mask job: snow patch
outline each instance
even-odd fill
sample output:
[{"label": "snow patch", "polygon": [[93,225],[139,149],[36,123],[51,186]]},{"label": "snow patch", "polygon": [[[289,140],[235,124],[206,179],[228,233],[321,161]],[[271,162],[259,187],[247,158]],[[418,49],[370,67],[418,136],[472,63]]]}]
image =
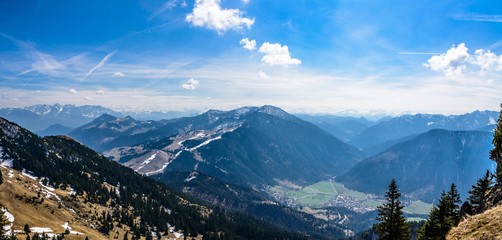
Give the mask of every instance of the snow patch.
[{"label": "snow patch", "polygon": [[31,227],[30,230],[31,232],[36,233],[49,233],[54,231],[50,228],[42,227]]},{"label": "snow patch", "polygon": [[22,171],[22,175],[32,179],[34,180],[38,180],[38,177],[32,175],[33,173],[28,171],[24,169]]},{"label": "snow patch", "polygon": [[147,165],[153,160],[154,160],[157,155],[157,152],[156,152],[153,154],[140,165],[136,171],[138,171]]},{"label": "snow patch", "polygon": [[429,126],[434,124],[436,122],[428,122],[427,125]]},{"label": "snow patch", "polygon": [[496,120],[492,117],[490,117],[489,120],[489,125],[492,125],[497,124]]}]

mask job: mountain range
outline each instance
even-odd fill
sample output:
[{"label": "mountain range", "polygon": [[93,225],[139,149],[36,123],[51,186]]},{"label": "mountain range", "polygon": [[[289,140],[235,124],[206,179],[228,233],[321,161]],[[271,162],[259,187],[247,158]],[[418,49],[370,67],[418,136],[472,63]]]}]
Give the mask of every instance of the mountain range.
[{"label": "mountain range", "polygon": [[74,130],[69,135],[99,151],[103,151],[105,155],[130,167],[143,174],[150,175],[160,174],[166,171],[198,171],[238,185],[260,188],[263,184],[272,185],[280,181],[288,181],[303,185],[339,174],[347,170],[362,159],[362,154],[355,148],[330,135],[313,125],[272,106],[242,108],[230,111],[218,111],[212,110],[198,116],[153,122],[136,121],[131,118],[116,118],[105,115],[88,124]]},{"label": "mountain range", "polygon": [[[41,138],[16,124],[0,117],[0,134],[1,164],[2,172],[8,173],[6,183],[10,186],[8,190],[12,192],[15,185],[24,183],[13,176],[20,175],[40,182],[35,185],[39,185],[38,197],[28,197],[27,192],[23,193],[11,192],[17,197],[2,198],[2,204],[14,219],[13,227],[22,226],[27,222],[18,222],[24,219],[33,224],[47,224],[47,219],[33,218],[40,212],[42,217],[47,215],[45,208],[51,209],[56,204],[51,214],[59,214],[65,209],[71,216],[65,215],[66,219],[70,218],[72,223],[79,223],[81,228],[94,234],[89,228],[97,229],[103,238],[110,238],[126,232],[137,237],[147,237],[161,232],[172,233],[179,230],[178,234],[194,236],[202,234],[206,237],[221,239],[307,239],[307,235],[299,233],[292,233],[241,214],[228,212],[222,209],[209,207],[189,199],[184,194],[177,192],[150,178],[139,175],[129,168],[107,159],[76,141],[66,136],[57,136]],[[31,218],[25,218],[27,209],[17,207],[23,204],[43,204],[44,197],[49,199],[45,207],[34,208]],[[29,191],[36,186],[27,186]]]},{"label": "mountain range", "polygon": [[[299,188],[321,181],[334,179],[349,188],[378,196],[384,193],[391,178],[396,179],[404,195],[409,198],[432,202],[453,182],[457,185],[463,198],[467,195],[467,191],[487,169],[493,169],[494,163],[488,160],[488,153],[491,148],[492,131],[499,113],[488,111],[477,111],[462,115],[433,115],[425,114],[407,115],[373,121],[362,118],[304,115],[294,116],[274,106],[246,107],[228,111],[211,110],[195,116],[170,119],[152,120],[137,119],[117,112],[104,113],[77,126],[54,125],[43,131],[38,131],[39,135],[54,135],[64,133],[96,151],[142,175],[151,177],[195,199],[199,199],[206,204],[237,213],[243,213],[291,231],[298,231],[312,236],[327,237],[343,236],[368,227],[371,222],[363,220],[364,216],[373,216],[373,212],[359,213],[337,207],[323,208],[328,219],[321,220],[308,211],[289,206],[270,195],[269,188],[276,186]],[[22,110],[36,115],[45,112],[33,107]],[[57,139],[62,137],[48,137],[42,139]]]}]

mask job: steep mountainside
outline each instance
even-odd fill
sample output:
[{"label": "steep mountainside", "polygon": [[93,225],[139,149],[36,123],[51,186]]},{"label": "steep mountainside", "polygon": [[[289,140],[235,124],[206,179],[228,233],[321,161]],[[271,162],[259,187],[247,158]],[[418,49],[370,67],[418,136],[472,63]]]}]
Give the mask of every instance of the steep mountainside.
[{"label": "steep mountainside", "polygon": [[412,139],[395,145],[383,152],[360,162],[337,180],[342,181],[346,186],[360,191],[380,194],[385,192],[386,185],[395,177],[403,193],[430,202],[439,196],[441,191],[446,188],[452,183],[456,184],[462,197],[466,197],[467,191],[486,170],[494,167],[493,161],[488,160],[488,153],[491,148],[492,133],[472,131],[461,131],[431,130]]},{"label": "steep mountainside", "polygon": [[352,139],[349,143],[364,150],[375,146],[390,140],[395,140],[412,135],[424,133],[433,129],[460,130],[476,130],[496,123],[496,119],[498,119],[498,112],[492,111],[474,111],[474,112],[461,115],[449,115],[451,116],[425,114],[407,115],[393,118],[368,128]]},{"label": "steep mountainside", "polygon": [[[27,172],[31,176],[37,177],[46,187],[60,192],[66,189],[73,189],[73,197],[79,199],[72,208],[79,217],[88,220],[89,226],[110,237],[121,229],[128,231],[131,235],[142,236],[150,235],[152,231],[162,232],[169,231],[169,227],[173,226],[192,236],[203,234],[207,237],[213,237],[229,239],[302,239],[307,237],[298,234],[290,233],[246,216],[227,212],[218,208],[210,208],[196,203],[150,178],[139,175],[132,170],[109,160],[68,137],[49,137],[41,138],[11,122],[0,117],[0,153],[2,165],[8,171],[12,170]],[[102,212],[92,213],[78,206],[78,202],[99,205]],[[26,201],[22,198],[10,198],[7,206],[15,205],[17,201]],[[15,209],[8,209],[14,217],[24,215]],[[42,224],[49,219],[40,219]],[[35,201],[44,201],[38,197]]]},{"label": "steep mountainside", "polygon": [[42,104],[40,105],[35,105],[22,108],[6,108],[0,109],[0,117],[3,117],[20,124],[30,130],[35,132],[43,130],[54,124],[59,124],[73,128],[77,127],[89,122],[103,114],[111,114],[117,116],[121,116],[120,113],[101,106],[94,106],[84,105],[86,106],[64,105],[57,104],[51,105]]},{"label": "steep mountainside", "polygon": [[[168,171],[196,171],[234,183],[245,186],[254,187],[259,187],[264,184],[274,184],[278,181],[285,180],[301,184],[311,183],[326,177],[340,174],[352,167],[362,156],[358,150],[344,143],[310,123],[301,120],[277,108],[266,106],[259,108],[243,108],[228,112],[212,111],[193,118],[187,118],[169,121],[166,125],[145,133],[134,135],[128,138],[135,140],[142,138],[146,142],[131,146],[122,146],[106,151],[105,155],[130,167],[141,173],[148,175],[153,175]],[[121,140],[127,136],[116,138]]]}]

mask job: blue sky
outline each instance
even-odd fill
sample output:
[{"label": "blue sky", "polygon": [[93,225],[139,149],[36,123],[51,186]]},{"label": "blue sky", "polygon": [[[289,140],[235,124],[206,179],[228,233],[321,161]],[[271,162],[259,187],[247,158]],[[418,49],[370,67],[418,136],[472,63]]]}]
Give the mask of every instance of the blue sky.
[{"label": "blue sky", "polygon": [[100,105],[121,109],[179,110],[229,109],[242,106],[272,104],[293,112],[348,114],[393,114],[417,112],[434,113],[462,113],[480,109],[497,109],[502,100],[502,5],[499,0],[487,1],[407,1],[342,0],[338,1],[296,0],[280,1],[256,0],[169,0],[112,1],[21,0],[0,2],[0,107],[13,107],[44,103],[67,103],[81,105]]}]

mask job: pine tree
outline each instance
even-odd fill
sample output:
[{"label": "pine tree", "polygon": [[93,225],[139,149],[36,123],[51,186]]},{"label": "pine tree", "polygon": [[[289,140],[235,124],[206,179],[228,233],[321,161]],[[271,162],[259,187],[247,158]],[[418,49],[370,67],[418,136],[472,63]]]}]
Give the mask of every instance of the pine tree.
[{"label": "pine tree", "polygon": [[486,195],[490,190],[493,186],[493,175],[489,172],[491,171],[487,170],[486,173],[483,178],[479,179],[476,184],[477,185],[472,185],[472,189],[467,192],[471,195],[467,198],[469,203],[473,209],[474,213],[480,213],[484,212],[485,208],[485,204],[487,196]]},{"label": "pine tree", "polygon": [[24,231],[27,235],[28,234],[31,232],[30,228],[28,224],[25,224],[24,227]]},{"label": "pine tree", "polygon": [[376,219],[379,223],[377,225],[377,232],[381,240],[395,240],[410,239],[409,225],[407,224],[402,211],[403,207],[399,199],[401,195],[397,186],[395,179],[393,179],[389,185],[389,189],[386,193],[386,201],[383,205],[378,207],[378,215]]},{"label": "pine tree", "polygon": [[8,239],[6,233],[7,235],[7,231],[4,228],[4,226],[6,226],[10,224],[10,223],[5,215],[3,214],[6,212],[0,209],[0,240],[3,239]]},{"label": "pine tree", "polygon": [[3,178],[1,170],[0,173],[0,186],[3,182]]},{"label": "pine tree", "polygon": [[447,215],[451,220],[453,224],[453,226],[457,226],[460,221],[461,218],[460,213],[460,205],[461,203],[460,196],[457,190],[456,185],[452,183],[449,192],[447,193],[448,203],[447,209],[448,209]]},{"label": "pine tree", "polygon": [[442,192],[441,197],[436,206],[432,208],[427,220],[423,227],[419,230],[418,239],[421,240],[440,240],[445,239],[447,234],[450,229],[458,224],[460,220],[460,196],[457,191],[456,186],[452,184],[448,193]]},{"label": "pine tree", "polygon": [[492,142],[494,147],[490,152],[490,159],[491,159],[497,163],[496,175],[497,183],[498,185],[502,184],[502,103],[500,106],[501,108],[499,118],[497,124],[497,126],[495,130],[493,140]]}]

